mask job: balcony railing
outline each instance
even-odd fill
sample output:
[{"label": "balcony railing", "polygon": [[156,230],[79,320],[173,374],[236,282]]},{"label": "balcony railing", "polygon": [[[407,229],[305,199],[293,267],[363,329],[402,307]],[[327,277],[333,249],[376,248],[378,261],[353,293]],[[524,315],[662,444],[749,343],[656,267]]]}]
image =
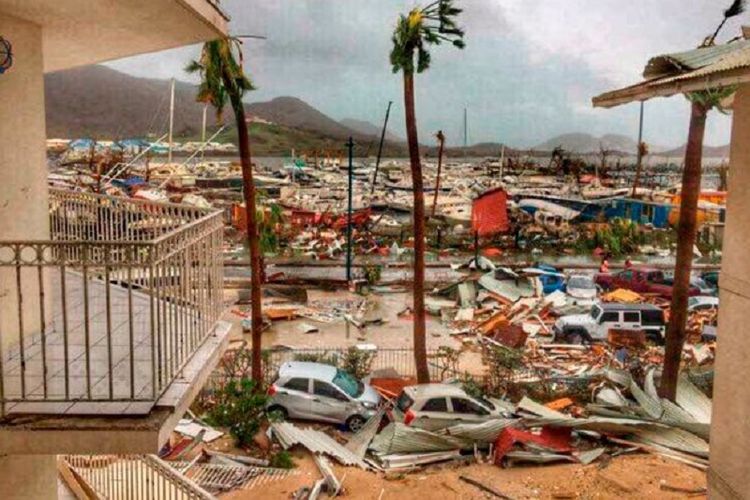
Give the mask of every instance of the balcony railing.
[{"label": "balcony railing", "polygon": [[220,313],[222,298],[221,250],[223,229],[221,212],[203,209],[85,193],[51,190],[49,206],[50,241],[0,241],[0,413],[147,413],[214,329]]},{"label": "balcony railing", "polygon": [[59,457],[64,464],[75,472],[79,480],[84,481],[89,491],[95,494],[97,498],[115,500],[123,499],[136,500],[212,500],[216,498],[166,462],[153,455],[101,455],[95,456],[67,455]]}]

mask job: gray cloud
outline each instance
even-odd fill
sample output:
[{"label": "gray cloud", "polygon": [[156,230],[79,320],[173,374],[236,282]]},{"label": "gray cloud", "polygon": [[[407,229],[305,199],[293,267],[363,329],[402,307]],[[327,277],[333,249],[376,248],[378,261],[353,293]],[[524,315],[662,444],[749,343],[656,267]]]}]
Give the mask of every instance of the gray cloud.
[{"label": "gray cloud", "polygon": [[[659,0],[463,0],[462,24],[467,28],[467,48],[463,52],[447,47],[434,48],[432,70],[418,77],[418,112],[423,139],[439,128],[446,131],[450,143],[460,143],[463,107],[469,108],[471,141],[495,141],[530,146],[558,133],[581,131],[597,134],[614,133],[636,134],[637,105],[611,110],[592,110],[589,98],[615,86],[636,81],[648,56],[665,51],[686,49],[700,40],[701,34],[710,31],[721,11],[712,0]],[[264,100],[282,95],[298,96],[335,118],[353,117],[380,123],[388,100],[395,101],[393,127],[396,132],[403,133],[400,78],[391,72],[388,60],[391,32],[398,15],[416,5],[414,0],[225,0],[224,5],[233,17],[231,29],[235,34],[265,34],[269,40],[248,40],[245,44],[246,66],[259,87],[249,100]],[[689,106],[681,97],[653,101],[647,105],[646,136],[649,142],[671,146],[685,142]],[[187,61],[198,54],[198,46],[114,62],[115,68],[140,76],[189,78],[181,71]],[[710,118],[706,142],[717,144],[728,142],[730,120],[717,114]],[[733,23],[725,33],[736,33],[738,23]]]}]

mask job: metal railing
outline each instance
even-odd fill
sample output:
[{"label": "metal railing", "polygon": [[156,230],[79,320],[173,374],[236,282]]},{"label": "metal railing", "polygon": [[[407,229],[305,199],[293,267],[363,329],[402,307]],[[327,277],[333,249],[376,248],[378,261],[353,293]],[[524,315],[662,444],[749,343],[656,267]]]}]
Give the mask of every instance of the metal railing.
[{"label": "metal railing", "polygon": [[222,268],[221,257],[223,228],[221,212],[191,207],[85,193],[50,190],[50,241],[0,241],[0,411],[23,411],[20,403],[39,402],[156,401],[214,329],[222,308]]},{"label": "metal railing", "polygon": [[155,455],[67,455],[60,458],[86,485],[95,494],[101,499],[156,500],[213,500],[215,497]]}]

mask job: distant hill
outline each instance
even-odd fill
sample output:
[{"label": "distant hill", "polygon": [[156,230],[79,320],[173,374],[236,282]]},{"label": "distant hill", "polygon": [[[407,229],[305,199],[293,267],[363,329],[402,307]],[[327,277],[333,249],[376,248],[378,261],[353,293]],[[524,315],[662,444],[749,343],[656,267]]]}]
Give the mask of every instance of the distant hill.
[{"label": "distant hill", "polygon": [[560,146],[567,151],[579,154],[597,152],[603,147],[609,150],[613,150],[625,153],[635,154],[637,151],[637,142],[627,136],[615,134],[609,134],[599,137],[594,136],[586,133],[570,133],[556,136],[540,144],[534,146],[533,150],[547,151],[551,151]]},{"label": "distant hill", "polygon": [[246,107],[247,112],[271,122],[289,127],[316,132],[333,138],[344,139],[351,135],[359,136],[363,135],[334,120],[298,98],[292,97],[279,97],[270,101],[250,103]]},{"label": "distant hill", "polygon": [[[729,145],[719,146],[710,146],[704,145],[703,150],[703,156],[710,158],[729,158],[730,147]],[[673,158],[681,158],[685,156],[686,145],[681,146],[681,147],[665,151],[659,152],[658,156]]]},{"label": "distant hill", "polygon": [[[348,118],[339,121],[339,123],[361,134],[377,137],[379,138],[382,132],[382,126],[377,126],[367,121]],[[387,131],[385,136],[387,141],[398,142],[405,142],[405,139],[400,137],[397,135]]]},{"label": "distant hill", "polygon": [[[88,66],[45,75],[45,90],[47,131],[48,137],[60,137],[65,138],[88,137],[107,139],[143,136],[150,132],[160,135],[166,130],[168,119],[170,81],[137,78],[103,66]],[[193,135],[200,132],[203,106],[195,101],[195,86],[178,81],[175,93],[175,132],[179,135]],[[212,122],[215,115],[211,113]]]},{"label": "distant hill", "polygon": [[[48,137],[70,138],[91,137],[104,140],[147,136],[158,137],[168,129],[170,81],[134,77],[103,66],[88,66],[45,75],[45,87],[47,130]],[[287,154],[293,149],[299,151],[342,149],[345,138],[353,136],[359,144],[358,151],[363,153],[380,135],[348,127],[329,117],[298,98],[280,97],[267,102],[248,103],[245,108],[249,116],[255,116],[271,123],[254,123],[252,129],[255,155]],[[196,139],[200,136],[203,112],[203,105],[195,101],[197,86],[177,81],[175,88],[175,136],[179,139]],[[226,141],[236,141],[230,110],[226,109],[224,118],[227,128],[219,138]],[[404,144],[387,142],[384,154],[404,156],[406,152]],[[217,129],[216,114],[211,108],[208,123],[211,130]]]}]

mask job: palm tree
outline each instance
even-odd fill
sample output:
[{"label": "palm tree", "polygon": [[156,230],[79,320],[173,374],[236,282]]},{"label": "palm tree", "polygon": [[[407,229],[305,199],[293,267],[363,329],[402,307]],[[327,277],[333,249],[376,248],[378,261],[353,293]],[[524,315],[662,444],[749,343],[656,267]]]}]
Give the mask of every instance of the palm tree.
[{"label": "palm tree", "polygon": [[[248,128],[243,101],[244,94],[255,89],[250,80],[245,74],[242,63],[241,40],[231,37],[225,37],[204,43],[199,60],[191,62],[185,70],[190,73],[199,73],[201,77],[197,100],[214,106],[220,119],[228,101],[234,112],[237,129],[243,180],[243,192],[245,200],[247,216],[247,240],[250,252],[251,268],[252,377],[259,387],[262,380],[261,335],[262,320],[261,305],[261,260],[257,222],[255,188],[253,178],[251,153]],[[239,57],[239,63],[235,56],[235,51]]]},{"label": "palm tree", "polygon": [[[726,87],[719,89],[711,89],[685,94],[691,102],[691,114],[682,181],[679,220],[677,232],[677,250],[670,318],[666,337],[665,358],[660,389],[660,396],[675,401],[677,385],[684,342],[693,253],[697,227],[697,208],[701,187],[703,141],[707,116],[710,109],[717,108],[722,111],[722,102],[729,98],[735,91],[737,87]],[[734,0],[730,7],[724,13],[724,18],[712,36],[705,40],[701,47],[714,46],[715,38],[728,19],[744,12],[744,0]]]},{"label": "palm tree", "polygon": [[400,16],[392,37],[393,44],[390,59],[394,73],[403,72],[405,116],[412,177],[413,201],[414,250],[414,287],[413,291],[414,311],[414,326],[413,337],[418,383],[429,383],[429,373],[427,364],[426,347],[424,297],[424,287],[425,215],[422,170],[420,158],[414,98],[414,74],[423,72],[429,68],[431,60],[428,46],[447,42],[460,49],[464,48],[463,31],[457,27],[455,19],[462,10],[454,7],[454,0],[438,0],[423,8],[415,8],[406,15]]}]

